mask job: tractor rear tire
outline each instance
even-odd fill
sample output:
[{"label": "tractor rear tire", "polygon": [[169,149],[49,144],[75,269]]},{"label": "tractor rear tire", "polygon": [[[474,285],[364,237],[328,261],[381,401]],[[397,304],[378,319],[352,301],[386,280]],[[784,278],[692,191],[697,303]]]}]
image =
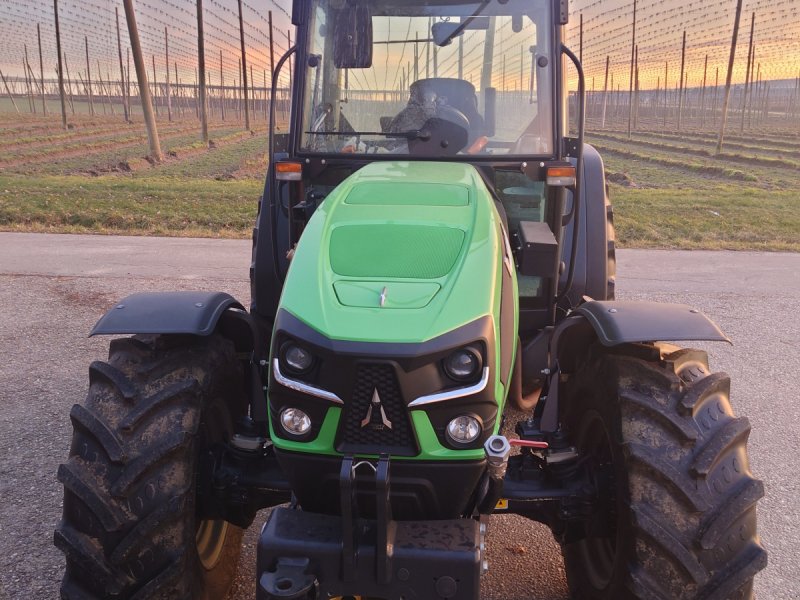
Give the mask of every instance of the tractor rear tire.
[{"label": "tractor rear tire", "polygon": [[562,545],[568,583],[573,597],[582,600],[742,600],[752,598],[753,575],[765,567],[767,558],[756,531],[756,501],[763,496],[763,485],[750,473],[746,447],[750,426],[746,418],[735,418],[729,402],[730,379],[724,373],[710,374],[706,352],[655,346],[632,346],[610,349],[597,346],[590,349],[582,366],[569,376],[567,402],[563,422],[580,454],[587,459],[599,494],[596,512],[587,527],[585,539]]},{"label": "tractor rear tire", "polygon": [[74,431],[69,460],[58,469],[58,479],[64,486],[63,517],[54,534],[55,545],[66,554],[66,569],[61,588],[61,598],[86,600],[113,597],[121,600],[174,598],[211,600],[224,598],[234,579],[243,530],[222,520],[204,520],[196,513],[195,486],[199,454],[208,446],[230,438],[233,421],[247,410],[240,367],[231,342],[216,335],[208,337],[162,336],[118,339],[111,342],[108,362],[94,362],[90,368],[90,387],[85,405],[74,405],[71,414]]}]

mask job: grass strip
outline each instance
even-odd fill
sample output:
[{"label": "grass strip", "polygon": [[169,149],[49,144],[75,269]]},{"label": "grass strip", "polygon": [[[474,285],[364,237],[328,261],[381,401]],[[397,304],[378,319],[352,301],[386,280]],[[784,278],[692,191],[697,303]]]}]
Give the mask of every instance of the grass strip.
[{"label": "grass strip", "polygon": [[106,176],[89,179],[77,176],[52,176],[48,177],[0,176],[0,229],[7,231],[43,231],[47,232],[222,237],[244,238],[249,236],[256,216],[258,198],[262,190],[262,183],[258,181],[181,180],[161,178],[134,179],[130,177]]},{"label": "grass strip", "polygon": [[800,251],[800,206],[796,191],[766,191],[732,184],[727,186],[721,186],[712,193],[698,193],[692,189],[638,189],[611,185],[611,196],[614,207],[616,231],[619,245],[625,247],[647,248],[756,250],[767,251]]}]

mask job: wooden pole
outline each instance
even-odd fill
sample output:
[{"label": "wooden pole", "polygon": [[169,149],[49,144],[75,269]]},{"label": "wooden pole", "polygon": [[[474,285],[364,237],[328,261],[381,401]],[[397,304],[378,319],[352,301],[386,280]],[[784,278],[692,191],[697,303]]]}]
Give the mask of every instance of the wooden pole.
[{"label": "wooden pole", "polygon": [[62,127],[67,130],[66,102],[65,97],[64,82],[62,60],[62,53],[58,7],[58,0],[54,0],[54,14],[55,22],[56,42],[58,58],[58,71],[59,89],[62,114]]},{"label": "wooden pole", "polygon": [[38,45],[40,64],[40,79],[41,85],[42,107],[43,113],[46,117],[47,113],[46,97],[44,77],[43,57],[41,35],[40,25],[41,24],[37,23],[37,31]]},{"label": "wooden pole", "polygon": [[[426,42],[425,48],[426,50],[426,55],[425,62],[426,60],[425,69],[426,78],[430,78],[430,64],[431,60],[430,55],[430,42]],[[428,30],[432,30],[432,19],[433,18],[429,17],[428,24]],[[486,43],[488,46],[488,30],[487,33],[487,39]],[[490,24],[490,30],[492,27]]]},{"label": "wooden pole", "polygon": [[[118,7],[115,7],[116,25],[118,48],[118,53],[120,72],[120,89],[123,103],[124,117],[126,122],[130,122],[130,117],[129,108],[125,91],[125,71],[121,46],[121,38],[119,20],[119,14]],[[109,79],[109,87],[111,83]]]},{"label": "wooden pole", "polygon": [[221,49],[220,52],[220,98],[221,114],[221,118],[224,123],[225,120],[225,91],[224,84],[223,61],[223,54]]},{"label": "wooden pole", "polygon": [[66,81],[68,92],[68,98],[71,110],[73,117],[75,113],[74,105],[72,85],[72,81],[68,65],[67,56],[64,52],[64,62],[66,74]]},{"label": "wooden pole", "polygon": [[151,99],[150,89],[148,83],[146,69],[133,6],[133,0],[123,0],[130,40],[134,57],[134,62],[143,114],[147,130],[151,156],[156,162],[161,162],[163,157],[160,145],[159,136]]},{"label": "wooden pole", "polygon": [[701,127],[701,131],[704,127],[705,121],[705,100],[706,96],[707,76],[708,58],[708,54],[706,54],[704,64],[704,71],[702,84],[701,103],[700,109]]},{"label": "wooden pole", "polygon": [[686,42],[686,30],[684,30],[683,35],[681,58],[680,83],[678,103],[677,132],[680,132],[682,127],[682,121],[684,102],[684,93],[685,87],[684,83],[685,79],[685,64]]},{"label": "wooden pole", "polygon": [[90,115],[93,116],[95,115],[95,111],[93,101],[93,95],[91,74],[90,65],[89,55],[88,40],[88,36],[85,36],[86,63],[87,75],[87,86],[90,105]]},{"label": "wooden pole", "polygon": [[750,87],[747,104],[748,120],[748,128],[752,127],[753,94],[757,92],[757,88],[755,84],[755,60],[756,48],[754,45],[749,69],[750,73]]},{"label": "wooden pole", "polygon": [[130,47],[126,48],[127,64],[125,83],[125,94],[127,101],[129,110],[129,114],[132,121],[133,109],[131,99],[131,80],[130,57]]},{"label": "wooden pole", "polygon": [[197,28],[198,42],[198,66],[199,72],[198,76],[199,86],[199,112],[201,123],[201,140],[207,145],[209,140],[208,131],[208,124],[206,110],[206,81],[205,58],[203,20],[203,0],[197,0],[197,20],[198,24]]},{"label": "wooden pole", "polygon": [[741,113],[740,133],[743,134],[745,122],[745,115],[747,107],[747,99],[751,73],[751,62],[753,55],[754,32],[755,18],[755,12],[753,12],[751,18],[751,25],[749,42],[745,84],[743,90],[741,106]]},{"label": "wooden pole", "polygon": [[250,131],[250,112],[248,94],[248,78],[246,56],[246,51],[243,20],[242,4],[242,0],[238,0],[240,34],[241,50],[242,78],[242,83],[244,100],[245,120],[245,129]]},{"label": "wooden pole", "polygon": [[29,111],[33,114],[37,113],[36,112],[35,104],[33,98],[33,91],[29,76],[29,70],[27,60],[27,46],[28,45],[24,44],[25,57],[23,60],[23,72],[25,80],[25,88],[27,92],[27,98],[29,106]]},{"label": "wooden pole", "polygon": [[737,0],[737,6],[735,16],[729,60],[725,91],[723,102],[720,129],[716,150],[717,155],[722,152],[725,130],[727,122],[727,115],[730,98],[730,93],[735,57],[743,0]]},{"label": "wooden pole", "polygon": [[174,61],[174,69],[176,88],[176,102],[177,108],[181,117],[183,117],[184,113],[183,104],[182,106],[180,102],[180,98],[183,94],[183,89],[180,80],[178,76],[177,61]]},{"label": "wooden pole", "polygon": [[639,76],[638,53],[638,43],[635,50],[635,85],[634,102],[633,129],[638,130],[639,102],[639,95],[640,91],[639,84]]},{"label": "wooden pole", "polygon": [[604,84],[603,95],[603,100],[601,122],[601,129],[605,129],[607,109],[609,75],[610,65],[610,56],[607,54],[606,63]]},{"label": "wooden pole", "polygon": [[4,85],[10,99],[15,110],[19,115],[20,111],[14,99],[14,97],[10,89],[5,77],[0,69],[0,79],[2,79]]},{"label": "wooden pole", "polygon": [[716,120],[717,110],[717,105],[719,86],[719,67],[716,67],[715,76],[715,85],[714,90],[713,105],[712,116],[713,120]]},{"label": "wooden pole", "polygon": [[[100,86],[100,90],[101,94],[105,96],[106,102],[109,106],[113,116],[115,113],[113,106],[113,104],[110,99],[110,95],[104,84],[102,76],[102,72],[100,66],[99,60],[97,61],[98,77]],[[106,115],[106,104],[101,103],[103,107],[103,114]]]},{"label": "wooden pole", "polygon": [[[458,78],[463,80],[464,54],[464,44],[463,35],[459,37],[458,60]],[[418,43],[414,45],[415,51],[414,59],[415,71],[415,81],[418,80],[418,60],[417,55]]]},{"label": "wooden pole", "polygon": [[667,126],[667,121],[669,109],[668,108],[668,81],[669,65],[668,61],[665,61],[665,75],[664,98],[664,109],[663,126],[665,131]]},{"label": "wooden pole", "polygon": [[32,113],[36,114],[37,112],[35,99],[34,97],[36,88],[38,88],[32,70],[30,66],[27,48],[27,44],[24,44],[24,49],[25,53],[23,66],[26,80],[26,86],[28,90],[29,104]]},{"label": "wooden pole", "polygon": [[155,110],[156,116],[160,116],[158,104],[158,89],[157,76],[155,54],[153,54],[152,57],[153,83],[152,81],[152,98]]},{"label": "wooden pole", "polygon": [[[268,13],[269,39],[270,72],[270,82],[272,83],[275,73],[274,46],[274,35],[272,15],[271,9]],[[274,99],[270,98],[270,101],[274,101]]]},{"label": "wooden pole", "polygon": [[[288,60],[289,76],[289,83],[288,92],[291,98],[292,89],[293,85],[293,58]],[[292,47],[291,30],[287,30],[287,49]]]},{"label": "wooden pole", "polygon": [[496,33],[496,17],[490,16],[484,44],[484,49],[480,85],[480,94],[486,94],[486,89],[492,85],[493,55],[495,35]]},{"label": "wooden pole", "polygon": [[250,80],[249,78],[251,92],[250,97],[251,110],[253,115],[253,119],[256,120],[257,116],[256,105],[256,97],[255,85],[254,72],[252,62],[250,68]]},{"label": "wooden pole", "polygon": [[168,27],[165,26],[164,32],[165,34],[165,64],[166,68],[165,85],[166,102],[168,114],[168,122],[172,122],[172,103],[171,99],[172,93],[170,82],[169,46]]},{"label": "wooden pole", "polygon": [[628,138],[631,138],[632,130],[633,104],[634,74],[634,68],[636,44],[636,24],[637,0],[634,0],[633,7],[632,32],[631,60],[630,65],[629,100],[628,129],[627,127]]}]

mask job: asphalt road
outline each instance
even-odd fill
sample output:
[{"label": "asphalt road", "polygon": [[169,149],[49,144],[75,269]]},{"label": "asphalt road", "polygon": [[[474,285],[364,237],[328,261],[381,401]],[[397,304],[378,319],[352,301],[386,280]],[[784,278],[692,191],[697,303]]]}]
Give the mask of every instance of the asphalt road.
[{"label": "asphalt road", "polygon": [[[86,395],[88,363],[105,357],[107,340],[85,337],[93,324],[114,301],[137,290],[220,289],[247,301],[250,246],[248,241],[17,234],[1,233],[0,238],[0,540],[0,599],[54,599],[63,570],[63,557],[52,545],[52,531],[60,516],[62,491],[55,478],[56,466],[66,458],[71,432],[68,409]],[[646,251],[619,251],[619,298],[682,302],[695,305],[718,322],[736,345],[708,344],[713,368],[732,374],[734,408],[753,422],[750,449],[752,470],[766,482],[767,495],[759,506],[760,532],[770,555],[769,567],[757,577],[756,588],[759,599],[800,599],[800,579],[796,566],[800,561],[800,432],[800,401],[795,390],[800,389],[800,328],[796,314],[800,292],[800,254]],[[483,598],[494,600],[563,600],[567,595],[559,549],[546,529],[514,516],[495,517],[489,534],[490,570],[484,581]],[[254,598],[254,548],[260,521],[249,530],[233,597],[241,600]]]}]

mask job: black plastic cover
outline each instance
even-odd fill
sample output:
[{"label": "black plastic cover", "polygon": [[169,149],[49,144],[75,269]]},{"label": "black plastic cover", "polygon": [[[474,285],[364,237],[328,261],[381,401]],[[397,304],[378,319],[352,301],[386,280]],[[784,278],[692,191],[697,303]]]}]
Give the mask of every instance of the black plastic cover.
[{"label": "black plastic cover", "polygon": [[625,343],[655,341],[697,340],[731,342],[715,323],[697,309],[681,304],[629,301],[592,301],[581,305],[575,312],[583,316],[590,322],[602,344],[606,346],[613,346]]},{"label": "black plastic cover", "polygon": [[181,291],[174,292],[136,293],[125,298],[103,316],[91,331],[90,336],[113,334],[191,334],[204,336],[212,334],[220,317],[229,308],[243,309],[242,305],[226,292]]},{"label": "black plastic cover", "polygon": [[[257,553],[257,584],[256,596],[257,600],[272,600],[278,596],[270,593],[270,583],[280,576],[286,579],[286,588],[310,574],[318,581],[317,598],[325,598],[362,594],[366,597],[379,597],[387,600],[416,599],[434,600],[440,598],[455,600],[477,600],[479,596],[481,560],[479,522],[471,519],[393,522],[386,545],[392,559],[388,582],[380,582],[376,576],[378,559],[376,521],[359,519],[355,532],[355,576],[353,581],[344,581],[342,574],[343,553],[342,518],[279,507],[274,509],[260,535]],[[285,568],[304,564],[305,570]]]}]

